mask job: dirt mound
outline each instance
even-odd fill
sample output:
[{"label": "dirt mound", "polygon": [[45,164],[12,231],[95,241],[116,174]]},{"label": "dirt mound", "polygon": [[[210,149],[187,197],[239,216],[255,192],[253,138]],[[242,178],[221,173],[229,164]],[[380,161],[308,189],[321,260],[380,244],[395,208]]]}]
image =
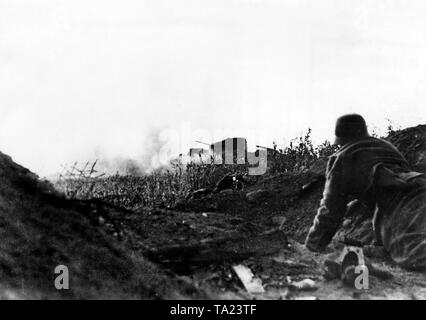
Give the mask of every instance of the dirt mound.
[{"label": "dirt mound", "polygon": [[391,142],[400,150],[415,170],[422,172],[426,172],[426,125],[418,125],[420,126],[408,128],[403,130],[393,132],[386,138]]},{"label": "dirt mound", "polygon": [[[50,184],[39,180],[35,174],[13,162],[11,158],[1,153],[0,154],[0,298],[82,298],[86,299],[97,298],[168,298],[203,297],[201,294],[167,276],[155,266],[141,257],[135,256],[114,238],[97,225],[99,210],[112,210],[98,205],[68,201],[54,191]],[[65,265],[69,268],[70,290],[56,290],[54,284],[55,277],[54,270],[57,265]]]}]

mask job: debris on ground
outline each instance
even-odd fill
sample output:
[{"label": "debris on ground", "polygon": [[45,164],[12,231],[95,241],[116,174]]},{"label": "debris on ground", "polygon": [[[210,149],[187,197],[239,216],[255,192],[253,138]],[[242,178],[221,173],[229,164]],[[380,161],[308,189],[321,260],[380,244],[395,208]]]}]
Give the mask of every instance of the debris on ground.
[{"label": "debris on ground", "polygon": [[298,290],[305,291],[314,291],[318,289],[318,288],[315,281],[311,279],[306,279],[299,281],[290,283],[291,287],[292,287]]},{"label": "debris on ground", "polygon": [[224,190],[229,190],[227,189],[236,190],[243,190],[246,182],[244,178],[245,174],[238,173],[236,174],[228,174],[223,177],[217,184],[213,192],[218,193]]},{"label": "debris on ground", "polygon": [[236,265],[232,267],[232,268],[237,275],[238,277],[241,281],[248,293],[253,294],[264,293],[265,291],[262,285],[262,280],[256,277],[255,277],[251,270],[243,265]]}]

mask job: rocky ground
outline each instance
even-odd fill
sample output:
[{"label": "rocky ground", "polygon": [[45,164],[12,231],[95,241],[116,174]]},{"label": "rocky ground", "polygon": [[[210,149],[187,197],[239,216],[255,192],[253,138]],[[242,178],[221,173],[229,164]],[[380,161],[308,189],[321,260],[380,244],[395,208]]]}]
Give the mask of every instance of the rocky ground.
[{"label": "rocky ground", "polygon": [[[283,299],[426,299],[426,278],[423,274],[408,272],[396,267],[382,255],[368,258],[377,272],[370,276],[369,290],[361,291],[346,286],[339,280],[327,281],[324,277],[324,261],[327,256],[309,252],[301,245],[311,224],[322,193],[326,160],[320,160],[308,171],[263,178],[239,191],[228,190],[187,199],[168,209],[143,209],[136,211],[125,210],[94,201],[71,201],[56,193],[49,183],[39,181],[35,175],[16,164],[7,156],[0,154],[0,231],[2,240],[0,244],[0,295],[4,298],[136,298],[149,299],[158,298]],[[426,125],[392,133],[389,138],[402,150],[416,170],[426,172]],[[340,252],[344,246],[338,241],[348,237],[361,241],[365,245],[371,244],[371,214],[355,204],[330,248],[333,252]],[[235,265],[242,265],[250,269],[254,276],[261,281],[264,292],[252,293],[246,290],[234,269]],[[64,293],[53,289],[54,267],[60,264],[69,265],[72,289]]]}]

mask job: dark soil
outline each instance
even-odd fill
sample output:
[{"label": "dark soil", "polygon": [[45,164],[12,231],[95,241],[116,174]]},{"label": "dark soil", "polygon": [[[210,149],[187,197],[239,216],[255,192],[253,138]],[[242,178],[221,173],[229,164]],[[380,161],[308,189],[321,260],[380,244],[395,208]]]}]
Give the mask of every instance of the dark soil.
[{"label": "dark soil", "polygon": [[[0,154],[0,232],[1,236],[0,249],[0,297],[5,298],[91,299],[110,298],[140,299],[167,298],[188,298],[207,297],[200,291],[194,291],[190,285],[182,286],[181,281],[168,276],[159,268],[140,255],[136,255],[95,223],[93,218],[97,213],[93,205],[68,201],[56,193],[49,183],[40,181],[36,176],[26,169],[16,164],[7,156]],[[54,285],[54,268],[59,265],[65,265],[69,268],[70,280],[70,290],[57,291]]]}]

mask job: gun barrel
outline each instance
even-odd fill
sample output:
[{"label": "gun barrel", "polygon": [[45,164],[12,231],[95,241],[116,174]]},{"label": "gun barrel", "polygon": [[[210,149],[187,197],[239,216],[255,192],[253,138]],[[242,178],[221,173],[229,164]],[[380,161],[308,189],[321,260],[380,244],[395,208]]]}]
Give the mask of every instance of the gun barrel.
[{"label": "gun barrel", "polygon": [[255,146],[258,148],[269,150],[275,150],[271,148],[258,145]]},{"label": "gun barrel", "polygon": [[210,146],[210,144],[200,141],[196,141],[194,142],[199,143],[205,145]]}]

